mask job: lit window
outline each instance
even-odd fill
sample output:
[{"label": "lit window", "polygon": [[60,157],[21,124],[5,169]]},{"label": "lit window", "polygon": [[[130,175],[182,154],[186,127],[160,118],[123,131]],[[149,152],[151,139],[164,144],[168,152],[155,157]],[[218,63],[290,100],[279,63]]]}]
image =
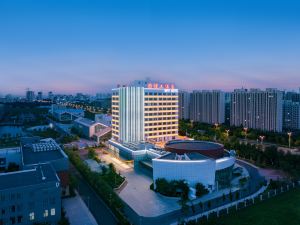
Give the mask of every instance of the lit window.
[{"label": "lit window", "polygon": [[51,211],[51,216],[54,216],[55,214],[55,208],[52,208]]},{"label": "lit window", "polygon": [[29,215],[31,221],[34,220],[34,212],[31,212]]},{"label": "lit window", "polygon": [[44,213],[44,217],[48,217],[48,210],[45,210]]}]

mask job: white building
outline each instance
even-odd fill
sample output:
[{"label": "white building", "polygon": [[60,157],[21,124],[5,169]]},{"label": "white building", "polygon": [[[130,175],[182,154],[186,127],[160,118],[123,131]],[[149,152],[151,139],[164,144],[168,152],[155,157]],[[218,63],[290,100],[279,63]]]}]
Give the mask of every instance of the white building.
[{"label": "white building", "polygon": [[190,119],[197,122],[212,124],[218,123],[219,124],[224,123],[225,119],[225,96],[224,92],[217,90],[210,91],[206,90],[201,90],[203,91],[194,91],[191,93],[190,106]]},{"label": "white building", "polygon": [[160,141],[175,139],[178,134],[178,90],[174,88],[174,84],[165,84],[153,83],[146,81],[136,81],[130,85],[132,86],[124,86],[113,89],[112,102],[112,133],[113,139],[122,142]]},{"label": "white building", "polygon": [[195,141],[183,141],[172,141],[166,144],[165,150],[170,152],[157,158],[152,159],[154,184],[157,179],[163,178],[169,181],[176,180],[185,180],[190,186],[194,187],[197,183],[201,183],[207,187],[211,191],[219,188],[228,187],[230,184],[232,177],[232,170],[235,163],[235,154],[224,151],[223,145],[211,142]]},{"label": "white building", "polygon": [[282,110],[283,104],[282,100],[283,96],[282,92],[275,89],[267,89],[263,91],[259,89],[250,89],[250,92],[246,89],[236,89],[231,95],[231,103],[230,122],[231,126],[243,126],[249,128],[258,129],[266,131],[282,132],[282,116],[283,118]]}]

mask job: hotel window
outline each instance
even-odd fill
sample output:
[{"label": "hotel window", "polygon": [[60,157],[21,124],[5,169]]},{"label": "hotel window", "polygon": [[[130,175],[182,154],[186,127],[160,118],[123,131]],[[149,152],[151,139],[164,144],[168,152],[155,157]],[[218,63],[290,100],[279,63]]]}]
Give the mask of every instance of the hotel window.
[{"label": "hotel window", "polygon": [[30,222],[31,221],[35,219],[35,217],[34,212],[31,212],[29,215]]},{"label": "hotel window", "polygon": [[15,198],[15,194],[13,192],[10,196],[10,200],[14,200]]},{"label": "hotel window", "polygon": [[22,223],[23,216],[22,218],[22,216],[18,216],[17,219],[18,223]]},{"label": "hotel window", "polygon": [[48,217],[48,210],[45,210],[43,215],[44,217]]},{"label": "hotel window", "polygon": [[51,216],[54,216],[55,214],[55,208],[52,208],[51,211]]}]

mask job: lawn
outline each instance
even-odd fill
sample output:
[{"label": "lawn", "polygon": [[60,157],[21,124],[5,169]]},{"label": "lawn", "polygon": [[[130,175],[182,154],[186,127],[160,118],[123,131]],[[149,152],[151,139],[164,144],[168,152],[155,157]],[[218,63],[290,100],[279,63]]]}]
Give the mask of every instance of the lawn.
[{"label": "lawn", "polygon": [[48,128],[48,129],[41,131],[33,131],[32,134],[36,136],[39,136],[43,138],[51,138],[55,139],[59,137],[60,137],[60,133],[57,131],[53,129]]},{"label": "lawn", "polygon": [[249,207],[238,212],[218,219],[212,223],[208,224],[221,225],[300,225],[300,189],[298,188],[285,193],[280,195],[276,197]]}]

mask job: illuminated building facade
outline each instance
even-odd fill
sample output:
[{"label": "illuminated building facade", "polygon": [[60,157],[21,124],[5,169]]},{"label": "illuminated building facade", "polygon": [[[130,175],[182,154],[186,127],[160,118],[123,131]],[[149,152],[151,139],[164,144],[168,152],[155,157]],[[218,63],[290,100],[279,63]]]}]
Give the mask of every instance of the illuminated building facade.
[{"label": "illuminated building facade", "polygon": [[145,81],[136,81],[131,84],[132,85],[119,87],[112,90],[112,135],[113,139],[119,142],[126,143],[133,142],[150,141],[154,142],[171,140],[176,138],[178,134],[178,91],[173,84],[162,84]]}]

